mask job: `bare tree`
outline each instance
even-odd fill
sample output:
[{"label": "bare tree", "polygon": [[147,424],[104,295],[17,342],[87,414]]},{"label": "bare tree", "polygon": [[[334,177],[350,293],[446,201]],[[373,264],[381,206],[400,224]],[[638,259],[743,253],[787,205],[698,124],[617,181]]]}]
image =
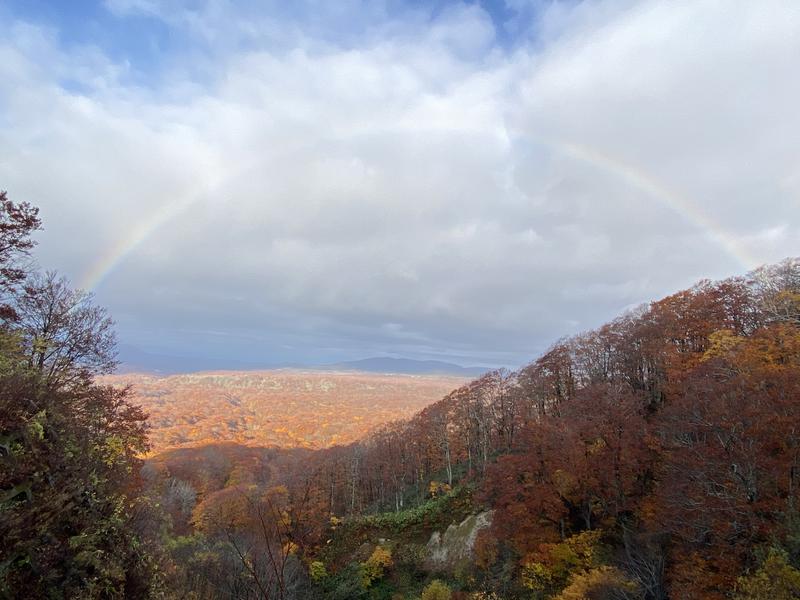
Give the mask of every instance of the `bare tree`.
[{"label": "bare tree", "polygon": [[91,294],[70,288],[67,280],[52,271],[42,275],[33,275],[26,282],[22,293],[17,300],[15,308],[18,318],[19,329],[23,334],[30,366],[39,370],[50,386],[67,385],[95,375],[112,372],[118,363],[116,359],[116,339],[112,322],[105,309],[93,305]]},{"label": "bare tree", "polygon": [[788,258],[778,264],[765,266],[758,269],[751,274],[751,284],[755,289],[756,296],[759,301],[760,308],[768,321],[779,322],[800,323],[800,258]]}]

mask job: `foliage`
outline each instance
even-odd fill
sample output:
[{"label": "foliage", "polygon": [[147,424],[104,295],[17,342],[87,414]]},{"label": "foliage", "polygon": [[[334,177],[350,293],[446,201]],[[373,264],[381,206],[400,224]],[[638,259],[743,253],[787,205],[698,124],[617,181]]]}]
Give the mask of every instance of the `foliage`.
[{"label": "foliage", "polygon": [[[390,381],[365,396],[359,377],[299,381],[290,377],[232,380],[209,375],[178,378],[169,394],[188,400],[194,413],[177,419],[154,385],[140,380],[160,447],[209,440],[209,430],[248,444],[265,439],[287,446],[330,446],[321,450],[250,448],[232,443],[175,449],[141,461],[147,450],[145,416],[120,378],[97,379],[115,365],[115,342],[110,317],[58,275],[27,273],[21,260],[33,245],[28,235],[39,226],[36,208],[13,204],[2,193],[0,205],[0,595],[60,598],[156,597],[170,593],[186,598],[387,598],[422,594],[424,600],[480,594],[484,597],[629,598],[788,598],[800,595],[800,520],[796,509],[800,479],[800,260],[792,259],[722,282],[703,282],[625,315],[598,329],[562,340],[520,371],[495,370],[427,405],[440,388],[420,380],[402,389],[417,396],[423,410],[408,420],[383,425],[358,442],[355,438],[393,414],[374,394],[395,398]],[[426,585],[426,542],[475,511],[491,509],[491,527],[478,535],[450,587],[438,579]],[[256,396],[291,392],[312,415],[294,419],[292,427],[265,425],[292,415],[261,411]],[[339,385],[338,394],[358,394],[351,405],[371,417],[362,421],[330,410],[328,393]],[[198,386],[215,390],[208,398],[191,396]]]},{"label": "foliage", "polygon": [[65,280],[26,272],[14,260],[33,246],[27,235],[39,226],[37,210],[25,204],[13,206],[4,193],[0,195],[0,286],[11,309],[2,315],[6,321],[0,332],[0,535],[0,595],[56,598],[157,597],[162,582],[158,561],[161,554],[153,540],[143,535],[137,518],[148,511],[138,495],[136,474],[142,462],[137,457],[147,449],[145,414],[129,401],[129,391],[95,385],[91,376],[112,366],[106,356],[113,356],[113,337],[103,311],[91,305],[89,297],[70,290]]},{"label": "foliage", "polygon": [[319,449],[356,442],[373,430],[397,419],[405,419],[439,399],[450,390],[464,382],[462,378],[441,375],[421,377],[397,374],[357,373],[318,373],[275,370],[219,373],[194,373],[156,377],[139,373],[121,373],[100,377],[102,383],[119,387],[131,386],[134,401],[150,414],[152,451],[156,453],[181,448],[190,449],[211,444],[236,443],[254,447]]},{"label": "foliage", "polygon": [[441,580],[435,579],[425,587],[423,591],[422,590],[421,600],[450,600],[452,595],[451,589],[443,582]]},{"label": "foliage", "polygon": [[450,484],[436,481],[431,481],[428,490],[431,497],[436,497],[442,494],[446,494],[453,490]]},{"label": "foliage", "polygon": [[313,581],[320,582],[328,576],[327,570],[323,562],[319,561],[312,561],[309,566],[309,574]]},{"label": "foliage", "polygon": [[395,533],[402,532],[407,532],[412,529],[421,527],[428,528],[449,524],[451,520],[458,517],[470,503],[469,489],[461,487],[444,494],[430,499],[412,508],[395,512],[386,512],[375,515],[367,515],[352,522],[353,526],[373,528]]},{"label": "foliage", "polygon": [[556,600],[582,600],[601,599],[617,597],[630,599],[641,598],[637,585],[626,578],[617,568],[609,566],[601,566],[588,571],[577,573],[571,577],[568,585],[556,596]]},{"label": "foliage", "polygon": [[14,322],[17,316],[12,300],[18,286],[28,273],[20,263],[20,259],[26,255],[36,243],[30,237],[33,232],[41,227],[41,222],[38,215],[39,209],[27,203],[15,203],[8,199],[6,191],[0,191],[0,320]]},{"label": "foliage", "polygon": [[740,600],[788,600],[800,597],[800,571],[789,564],[787,554],[779,549],[771,548],[766,558],[756,571],[748,575],[740,577],[737,581],[736,590],[736,598]]},{"label": "foliage", "polygon": [[66,390],[54,390],[41,379],[39,373],[21,366],[15,374],[0,378],[0,431],[7,442],[1,458],[4,467],[0,474],[0,535],[5,540],[0,555],[3,566],[2,585],[11,589],[26,588],[32,593],[94,597],[119,594],[148,585],[145,581],[148,560],[132,526],[132,510],[135,500],[129,491],[131,478],[140,463],[135,456],[145,449],[144,414],[128,403],[125,392],[92,386]]},{"label": "foliage", "polygon": [[362,582],[365,588],[369,588],[375,581],[383,577],[386,570],[393,565],[391,552],[387,549],[380,546],[377,546],[371,555],[362,565]]},{"label": "foliage", "polygon": [[600,543],[601,531],[586,531],[571,537],[558,544],[541,544],[536,552],[529,555],[523,563],[522,577],[525,587],[532,590],[542,592],[553,592],[561,589],[573,574],[582,574],[602,565],[603,552]]}]

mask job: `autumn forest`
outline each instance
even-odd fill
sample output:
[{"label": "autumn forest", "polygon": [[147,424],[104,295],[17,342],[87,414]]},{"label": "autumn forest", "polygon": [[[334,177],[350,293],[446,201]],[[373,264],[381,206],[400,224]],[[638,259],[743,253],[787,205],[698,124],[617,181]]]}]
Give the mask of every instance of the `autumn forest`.
[{"label": "autumn forest", "polygon": [[[226,416],[178,394],[165,406],[162,381],[109,377],[116,365],[113,323],[104,310],[58,275],[33,271],[27,258],[40,222],[37,209],[2,195],[0,206],[0,283],[3,321],[0,340],[0,596],[9,598],[486,599],[494,598],[755,599],[800,598],[800,259],[791,259],[722,281],[705,281],[624,314],[596,330],[563,339],[520,370],[494,370],[473,381],[419,378],[399,385],[391,378],[351,374],[331,384],[331,374],[300,384],[290,374],[259,375],[259,387],[311,389],[339,384],[353,403],[344,418],[315,395],[294,397],[329,423],[339,423],[332,438],[314,423],[255,403],[233,414],[248,397],[227,388],[229,430],[213,426]],[[212,424],[201,435],[190,432],[204,417]],[[289,437],[248,435],[262,427]],[[359,413],[369,424],[345,427]],[[292,426],[269,429],[269,418]],[[184,422],[194,405],[198,418]]]}]

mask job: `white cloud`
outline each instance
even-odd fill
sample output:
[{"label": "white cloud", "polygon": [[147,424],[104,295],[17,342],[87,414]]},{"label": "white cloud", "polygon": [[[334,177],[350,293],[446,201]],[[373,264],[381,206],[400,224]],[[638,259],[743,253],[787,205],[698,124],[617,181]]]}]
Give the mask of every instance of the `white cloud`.
[{"label": "white cloud", "polygon": [[[63,46],[54,31],[17,22],[0,48],[0,97],[3,119],[0,183],[15,198],[41,204],[47,230],[41,237],[40,259],[80,279],[97,257],[106,255],[135,227],[145,227],[166,204],[198,199],[146,239],[112,272],[98,292],[120,321],[122,337],[140,344],[181,348],[205,339],[212,354],[283,356],[267,347],[291,346],[316,357],[394,351],[420,355],[450,354],[513,363],[522,361],[562,334],[595,325],[627,306],[668,292],[704,276],[723,276],[743,269],[729,247],[764,263],[797,252],[800,205],[797,192],[800,124],[800,14],[793,3],[668,2],[555,4],[537,18],[537,38],[498,47],[491,17],[476,6],[457,5],[433,15],[410,9],[352,4],[307,19],[299,12],[266,14],[216,1],[195,12],[182,5],[114,0],[107,4],[119,18],[147,14],[200,41],[207,80],[192,77],[192,53],[172,57],[171,78],[154,77],[151,88],[129,83],[130,63],[116,62],[96,46]],[[350,16],[351,28],[336,30]]]}]

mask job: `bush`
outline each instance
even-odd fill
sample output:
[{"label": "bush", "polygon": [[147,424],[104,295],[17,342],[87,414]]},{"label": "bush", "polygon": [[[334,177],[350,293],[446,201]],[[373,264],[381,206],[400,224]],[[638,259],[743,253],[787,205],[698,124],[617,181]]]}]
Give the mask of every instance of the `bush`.
[{"label": "bush", "polygon": [[320,561],[313,561],[309,566],[309,575],[313,581],[318,582],[322,580],[328,576],[328,574],[325,565]]},{"label": "bush", "polygon": [[451,589],[446,584],[439,580],[433,580],[429,585],[424,588],[421,596],[421,600],[450,600],[452,595]]},{"label": "bush", "polygon": [[357,600],[366,597],[366,593],[362,584],[362,571],[361,566],[356,563],[351,563],[341,571],[325,579],[320,582],[323,593],[323,597],[329,600]]},{"label": "bush", "polygon": [[383,577],[386,569],[392,566],[392,561],[391,552],[387,549],[377,546],[370,557],[362,564],[362,582],[365,588],[369,588],[374,582]]}]

